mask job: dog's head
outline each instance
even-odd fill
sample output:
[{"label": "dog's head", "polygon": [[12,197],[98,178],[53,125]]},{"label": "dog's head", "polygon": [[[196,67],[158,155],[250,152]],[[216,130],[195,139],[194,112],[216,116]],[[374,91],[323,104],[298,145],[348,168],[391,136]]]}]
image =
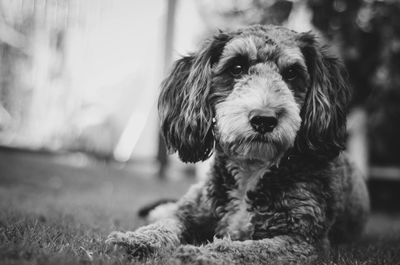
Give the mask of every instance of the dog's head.
[{"label": "dog's head", "polygon": [[170,74],[163,83],[158,105],[163,134],[168,148],[171,152],[178,151],[181,160],[185,162],[195,162],[208,159],[215,145],[226,154],[234,158],[277,162],[292,146],[297,153],[322,158],[330,158],[335,156],[344,148],[346,107],[349,97],[349,91],[343,76],[343,69],[337,59],[328,54],[311,33],[297,33],[282,27],[270,26],[252,26],[235,32],[227,33],[221,32],[203,46],[197,53],[184,57],[176,62]]}]

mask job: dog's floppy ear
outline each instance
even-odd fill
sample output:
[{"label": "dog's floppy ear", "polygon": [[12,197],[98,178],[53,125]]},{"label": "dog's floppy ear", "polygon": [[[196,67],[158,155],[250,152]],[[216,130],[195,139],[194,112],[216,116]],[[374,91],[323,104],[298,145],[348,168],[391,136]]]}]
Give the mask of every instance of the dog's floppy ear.
[{"label": "dog's floppy ear", "polygon": [[331,55],[327,49],[319,44],[313,34],[309,33],[302,33],[298,38],[299,46],[305,58],[310,76],[310,85],[305,102],[301,111],[301,115],[303,122],[296,141],[296,146],[300,152],[315,156],[322,158],[332,158],[338,155],[341,150],[345,148],[347,106],[350,99],[350,90],[347,84],[347,75],[340,61],[335,57]]},{"label": "dog's floppy ear", "polygon": [[213,149],[214,143],[214,139],[212,131],[213,108],[208,101],[208,97],[210,93],[212,67],[219,58],[226,43],[230,39],[230,35],[221,32],[203,46],[201,50],[194,54],[179,59],[174,65],[169,75],[162,84],[162,88],[158,102],[158,106],[162,132],[169,152],[173,152],[178,151],[180,159],[184,162],[194,162],[206,160],[210,155]]}]

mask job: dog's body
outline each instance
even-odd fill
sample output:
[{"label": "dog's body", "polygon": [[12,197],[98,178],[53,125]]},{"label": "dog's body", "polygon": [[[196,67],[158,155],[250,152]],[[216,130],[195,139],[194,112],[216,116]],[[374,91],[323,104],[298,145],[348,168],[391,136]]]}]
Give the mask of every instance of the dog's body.
[{"label": "dog's body", "polygon": [[368,213],[368,196],[363,178],[353,169],[342,151],[345,139],[345,118],[349,92],[338,61],[326,53],[309,33],[300,34],[281,27],[269,26],[254,26],[230,33],[221,33],[196,54],[182,58],[175,65],[173,70],[164,83],[159,102],[159,107],[163,132],[170,151],[177,151],[184,162],[194,162],[207,159],[211,152],[215,153],[213,166],[207,180],[192,187],[186,195],[177,202],[159,206],[154,211],[153,218],[166,209],[159,220],[134,232],[113,232],[107,242],[125,247],[133,256],[148,257],[155,253],[174,253],[170,262],[230,264],[260,264],[282,262],[300,262],[313,257],[321,251],[325,251],[331,242],[339,242],[357,237],[361,232]]}]

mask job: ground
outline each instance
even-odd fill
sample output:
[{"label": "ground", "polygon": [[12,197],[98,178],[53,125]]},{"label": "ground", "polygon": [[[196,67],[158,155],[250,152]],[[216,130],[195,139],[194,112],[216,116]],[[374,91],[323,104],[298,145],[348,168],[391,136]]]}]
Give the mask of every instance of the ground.
[{"label": "ground", "polygon": [[[193,180],[185,178],[177,178],[167,181],[159,181],[154,174],[155,170],[150,164],[136,163],[125,165],[88,160],[85,156],[75,155],[54,155],[12,151],[0,149],[0,264],[127,264],[128,260],[105,246],[104,240],[112,230],[132,230],[144,223],[135,216],[139,207],[160,198],[175,198],[183,194]],[[335,248],[327,259],[318,262],[321,264],[400,264],[400,214],[373,213],[370,219],[365,235],[360,242]]]}]

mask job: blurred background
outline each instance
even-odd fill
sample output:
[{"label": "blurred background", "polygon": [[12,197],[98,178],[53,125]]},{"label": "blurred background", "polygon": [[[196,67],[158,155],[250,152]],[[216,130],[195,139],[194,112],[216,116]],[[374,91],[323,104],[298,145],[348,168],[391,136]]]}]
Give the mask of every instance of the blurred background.
[{"label": "blurred background", "polygon": [[348,153],[368,179],[373,210],[364,241],[349,249],[335,249],[332,264],[400,264],[400,204],[400,1],[394,0],[176,0],[0,0],[0,263],[22,264],[87,264],[97,258],[100,264],[110,263],[112,259],[105,250],[104,239],[111,230],[133,230],[141,224],[135,213],[140,207],[160,198],[179,198],[194,181],[205,176],[207,162],[194,165],[180,163],[176,156],[167,155],[159,131],[156,104],[161,82],[175,59],[197,49],[201,42],[219,29],[228,30],[251,24],[279,24],[296,30],[317,32],[344,60],[354,92],[348,119]]},{"label": "blurred background", "polygon": [[159,133],[156,104],[161,81],[175,59],[196,49],[203,40],[220,29],[232,29],[251,24],[280,24],[298,31],[315,31],[331,44],[345,62],[354,91],[348,123],[348,152],[369,180],[373,195],[373,207],[400,208],[400,70],[400,5],[399,1],[363,0],[295,0],[291,1],[275,0],[156,0],[138,1],[124,0],[112,1],[102,0],[90,1],[68,0],[0,0],[0,143],[3,156],[11,152],[46,154],[50,162],[52,156],[63,157],[73,165],[86,166],[99,162],[141,170],[149,178],[167,179],[185,176],[203,177],[207,165],[184,165],[174,156],[168,156]]}]

